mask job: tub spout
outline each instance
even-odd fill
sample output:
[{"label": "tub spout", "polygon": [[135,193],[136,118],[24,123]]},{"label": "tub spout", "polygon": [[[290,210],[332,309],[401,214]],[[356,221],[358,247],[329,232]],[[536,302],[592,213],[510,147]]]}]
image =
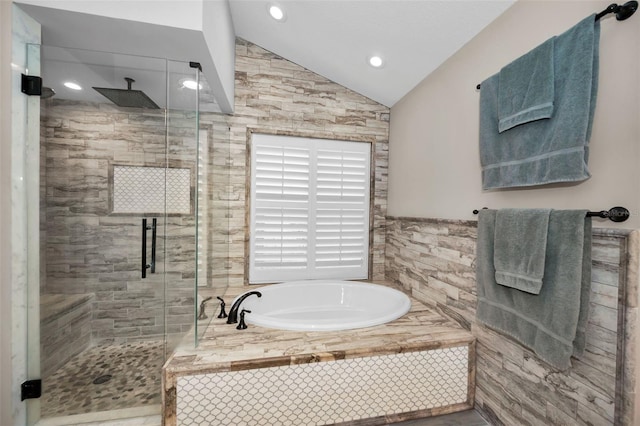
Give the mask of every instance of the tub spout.
[{"label": "tub spout", "polygon": [[238,314],[239,308],[243,301],[248,297],[255,294],[257,297],[261,297],[263,295],[258,291],[250,291],[250,292],[243,294],[232,306],[229,312],[227,320],[227,324],[232,324],[238,322]]}]

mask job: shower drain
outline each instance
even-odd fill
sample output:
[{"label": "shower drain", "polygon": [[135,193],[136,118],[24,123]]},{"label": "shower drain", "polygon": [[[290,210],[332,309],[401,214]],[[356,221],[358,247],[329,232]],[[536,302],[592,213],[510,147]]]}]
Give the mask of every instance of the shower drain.
[{"label": "shower drain", "polygon": [[113,375],[107,374],[106,375],[102,375],[96,378],[92,381],[92,383],[97,385],[106,383],[107,382],[111,380],[112,376]]}]

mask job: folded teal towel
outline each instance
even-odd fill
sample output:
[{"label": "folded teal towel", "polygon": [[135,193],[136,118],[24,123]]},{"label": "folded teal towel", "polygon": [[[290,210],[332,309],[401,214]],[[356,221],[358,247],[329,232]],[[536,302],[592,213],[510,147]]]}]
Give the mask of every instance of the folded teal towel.
[{"label": "folded teal towel", "polygon": [[501,133],[498,130],[498,92],[499,78],[497,74],[482,82],[480,98],[480,156],[482,171],[482,189],[530,186],[558,182],[581,181],[591,177],[587,168],[588,156],[588,146],[596,100],[598,76],[598,48],[600,27],[594,16],[590,16],[554,39],[554,89],[555,93],[553,116],[548,119],[538,120],[519,125]]},{"label": "folded teal towel", "polygon": [[494,251],[494,239],[496,223],[496,210],[483,210],[479,212],[476,268],[477,276],[477,318],[479,322],[495,330],[510,336],[535,352],[540,358],[556,368],[563,370],[571,367],[570,356],[581,356],[585,347],[585,331],[588,315],[591,278],[591,218],[585,218],[586,210],[550,211],[543,285],[539,294],[535,295],[500,285],[495,282]]},{"label": "folded teal towel", "polygon": [[554,63],[553,59],[554,47],[554,37],[502,68],[499,74],[498,103],[498,131],[501,133],[518,125],[537,120],[550,118],[553,112],[554,90]]},{"label": "folded teal towel", "polygon": [[495,268],[495,280],[499,284],[534,294],[539,294],[543,281],[550,209],[502,209],[497,211],[495,229],[495,242],[493,255]]}]

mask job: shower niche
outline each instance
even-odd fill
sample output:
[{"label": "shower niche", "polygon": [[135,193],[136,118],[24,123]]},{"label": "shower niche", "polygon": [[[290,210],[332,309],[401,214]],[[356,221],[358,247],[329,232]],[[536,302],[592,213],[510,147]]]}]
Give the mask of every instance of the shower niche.
[{"label": "shower niche", "polygon": [[191,168],[169,167],[164,168],[160,167],[123,166],[114,164],[110,169],[110,191],[112,202],[111,210],[113,214],[146,214],[151,212],[183,215],[189,215],[193,213],[194,203],[193,195],[195,189],[192,185],[193,172]]},{"label": "shower niche", "polygon": [[[42,45],[30,47],[30,70],[40,69],[44,94],[28,118],[39,152],[39,250],[28,255],[39,264],[39,278],[29,288],[30,300],[37,301],[41,318],[30,325],[31,354],[40,354],[30,362],[30,376],[42,378],[42,397],[29,408],[30,423],[46,418],[80,415],[88,421],[147,414],[159,414],[161,369],[166,358],[178,344],[196,344],[197,328],[206,322],[196,320],[198,298],[222,295],[227,288],[226,268],[228,253],[228,180],[229,128],[203,75],[193,63]],[[147,218],[149,229],[154,218],[154,273],[141,274],[141,265],[151,261],[151,230],[149,234],[149,254],[144,255],[142,221]]]}]

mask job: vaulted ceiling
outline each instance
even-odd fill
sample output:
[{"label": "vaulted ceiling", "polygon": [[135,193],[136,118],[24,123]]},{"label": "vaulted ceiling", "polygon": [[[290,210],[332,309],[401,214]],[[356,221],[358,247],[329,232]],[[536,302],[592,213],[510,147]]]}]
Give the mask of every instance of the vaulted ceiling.
[{"label": "vaulted ceiling", "polygon": [[[387,106],[392,106],[442,63],[509,7],[514,1],[500,0],[286,0],[281,1],[261,0],[230,0],[232,17],[236,35],[247,40]],[[286,15],[284,21],[275,21],[267,11],[272,4],[280,5]],[[368,65],[367,59],[373,55],[379,55],[385,62],[378,70]]]}]

